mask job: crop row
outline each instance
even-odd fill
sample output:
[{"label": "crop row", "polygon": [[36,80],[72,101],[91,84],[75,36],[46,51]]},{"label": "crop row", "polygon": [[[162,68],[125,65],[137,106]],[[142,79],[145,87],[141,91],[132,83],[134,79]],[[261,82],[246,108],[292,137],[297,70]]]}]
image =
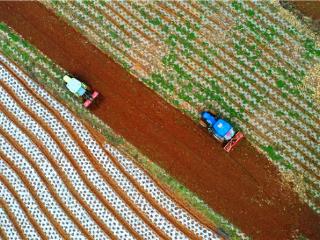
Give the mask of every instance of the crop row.
[{"label": "crop row", "polygon": [[[64,173],[75,188],[76,192],[81,193],[81,198],[85,199],[90,208],[112,229],[112,225],[114,224],[115,229],[119,228],[118,236],[125,236],[129,238],[132,238],[128,232],[124,230],[122,226],[98,200],[83,182],[78,173],[65,157],[61,157],[61,151],[55,143],[35,121],[29,116],[10,98],[8,93],[1,89],[2,95],[7,95],[6,99],[2,99],[7,109],[11,112],[16,113],[15,117],[21,121],[21,123],[26,125],[25,127],[32,133],[37,132],[39,137],[43,143],[47,142],[49,143],[48,147],[53,149],[49,152],[52,154],[58,154],[58,156],[54,155],[55,159],[62,159],[58,168],[64,169]],[[96,226],[92,221],[88,215],[87,219],[83,207],[79,204],[66,186],[66,183],[61,182],[57,169],[52,168],[49,163],[36,147],[32,145],[24,148],[35,152],[34,154],[27,152],[32,158],[37,157],[36,159],[40,166],[39,166],[43,173],[49,180],[53,186],[57,195],[64,197],[61,201],[66,202],[66,207],[76,214],[80,214],[76,218],[83,220],[82,225],[87,227],[91,225]],[[60,218],[60,223],[70,236],[84,235],[79,232],[75,232],[70,229],[77,229],[76,225],[70,222],[70,216],[65,216],[64,220]],[[27,137],[23,137],[16,128],[8,128],[12,123],[7,124],[3,123],[1,125],[8,134],[12,134],[16,133],[19,136],[11,136],[17,140],[15,141],[21,142],[21,146],[24,147],[28,142],[26,141]],[[29,166],[25,171],[30,174],[30,182],[33,178],[37,183],[42,183],[34,169],[33,171],[34,166]],[[43,193],[43,202],[48,204],[48,206],[54,206],[54,200],[52,200]],[[63,213],[61,207],[56,206],[52,208],[57,212],[52,212],[53,216],[58,216],[59,210]],[[98,236],[93,227],[92,229],[92,236]],[[21,166],[27,165],[25,162],[16,163]],[[46,187],[40,185],[38,189],[46,189]],[[9,153],[9,149],[4,149],[3,152]]]},{"label": "crop row", "polygon": [[[0,207],[0,225],[2,226],[1,229],[3,232],[2,234],[8,239],[18,239],[20,238],[18,233],[17,230],[16,230],[13,222],[9,216],[10,212],[8,215],[9,209],[4,209],[6,208],[6,204],[3,199],[2,199]],[[3,186],[0,185],[2,188]]]},{"label": "crop row", "polygon": [[[1,180],[0,183],[0,195],[3,202],[4,202],[9,206],[12,213],[15,216],[16,220],[20,227],[24,231],[24,235],[29,239],[34,239],[36,240],[41,239],[40,237],[32,225],[32,224],[22,209],[20,204],[17,200],[13,195],[11,189],[8,189],[8,184],[5,185]],[[7,236],[12,236],[16,235],[14,231],[10,231],[10,228],[5,228],[5,230],[7,234]],[[26,194],[24,194],[23,197],[27,198]],[[5,227],[7,225],[5,224],[1,226]],[[11,230],[15,230],[13,229],[11,228]]]},{"label": "crop row", "polygon": [[[314,135],[314,133],[313,132],[308,132],[309,135],[311,134],[311,135]],[[313,126],[314,125],[314,123],[310,124],[310,126]],[[226,72],[228,69],[225,69]],[[313,144],[311,141],[310,144]],[[247,74],[251,74],[248,72]],[[248,80],[250,80],[249,78]],[[251,78],[254,79],[254,78]],[[250,75],[249,75],[250,76]],[[252,75],[251,75],[252,76]],[[299,127],[299,126],[298,126]]]}]

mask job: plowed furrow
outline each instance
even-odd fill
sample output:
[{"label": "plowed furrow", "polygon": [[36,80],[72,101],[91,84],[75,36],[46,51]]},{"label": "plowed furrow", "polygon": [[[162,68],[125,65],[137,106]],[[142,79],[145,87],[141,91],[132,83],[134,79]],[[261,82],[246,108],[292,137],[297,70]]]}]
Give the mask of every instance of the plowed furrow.
[{"label": "plowed furrow", "polygon": [[[188,232],[189,231],[183,230],[187,232],[185,233],[187,233],[192,236],[192,233]],[[42,100],[40,98],[36,99],[40,102],[42,102]],[[70,127],[69,129],[66,125],[65,127],[70,130]],[[158,224],[160,224],[162,223],[158,221]],[[81,143],[81,140],[77,141]],[[87,153],[87,155],[90,155],[90,153]],[[183,226],[182,229],[184,229]],[[81,144],[80,145],[81,147]]]},{"label": "plowed furrow", "polygon": [[[253,71],[253,76],[257,79],[259,79],[261,83],[266,84],[261,86],[257,86],[257,84],[253,84],[254,88],[258,90],[261,94],[263,89],[265,86],[269,89],[275,90],[275,94],[269,94],[268,97],[276,104],[286,106],[287,103],[283,104],[285,103],[276,98],[280,93],[279,89],[274,88],[271,84],[269,80],[261,76],[254,72]],[[229,62],[225,59],[217,55],[217,59],[218,59],[230,69],[234,70],[235,72],[239,74],[241,73],[241,69],[239,69],[234,65]],[[299,132],[304,134],[305,138],[309,136],[309,134],[305,133],[306,129],[301,126],[291,119],[287,117],[286,121],[289,121]],[[310,113],[309,117],[310,116],[313,121],[312,123],[306,122],[306,124],[312,131],[317,131],[315,123],[316,119],[314,115]],[[293,106],[298,107],[300,111],[305,109],[295,102],[291,101],[291,99],[288,99],[288,103],[290,103],[288,110]],[[225,68],[221,68],[217,65],[217,61],[213,61],[212,65],[219,69],[221,73],[227,72]],[[232,59],[234,58],[233,53],[231,53],[223,47],[220,49],[225,53]],[[213,71],[207,68],[202,69],[210,76],[215,75]],[[266,103],[264,107],[271,111],[273,104]],[[194,60],[197,65],[197,68],[202,68],[203,64],[197,60]],[[172,11],[169,11],[165,8],[163,8],[163,11],[171,15],[176,14]],[[171,19],[167,19],[167,16],[162,15],[163,19],[165,19],[167,23],[171,23]],[[249,66],[243,65],[243,68],[250,72]],[[199,38],[195,40],[199,46],[201,42]],[[247,76],[246,79],[249,82],[253,82]],[[188,63],[184,63],[186,67],[191,68],[188,65]],[[162,13],[155,9],[160,16]],[[217,26],[221,26],[217,23],[213,21],[213,24],[217,24]],[[226,41],[227,46],[229,44],[229,47],[233,47]],[[265,72],[266,70],[263,65],[262,68]],[[232,92],[236,92],[237,89],[233,89]],[[191,70],[191,72],[196,72],[195,69]],[[161,8],[161,4],[156,6]],[[203,75],[204,78],[208,76]],[[179,16],[174,16],[177,17]]]},{"label": "plowed furrow", "polygon": [[[294,229],[299,229],[309,236],[311,231],[316,232],[315,224],[307,224],[301,219],[316,219],[305,206],[301,204],[302,211],[298,214],[295,206],[301,206],[295,195],[287,189],[279,189],[280,184],[278,172],[265,159],[252,149],[246,141],[242,143],[244,147],[237,149],[227,156],[202,132],[198,131],[195,125],[177,111],[173,113],[163,101],[155,96],[141,84],[137,84],[133,79],[128,81],[125,74],[116,75],[111,62],[106,62],[106,56],[101,54],[84,39],[65,24],[58,19],[51,13],[47,11],[39,4],[22,4],[17,7],[12,4],[5,4],[12,7],[15,13],[24,15],[22,22],[27,23],[23,28],[10,17],[4,14],[6,21],[33,43],[69,71],[81,74],[81,78],[88,82],[102,93],[108,100],[108,104],[101,103],[97,108],[92,110],[105,120],[109,124],[144,151],[144,153],[167,168],[171,172],[175,173],[178,179],[197,192],[226,216],[230,217],[249,233],[256,237],[267,236],[277,239],[286,239]],[[245,179],[248,173],[259,181],[254,182]],[[189,151],[183,152],[176,142],[180,142]],[[50,14],[50,22],[44,24],[40,19],[45,20]],[[152,131],[151,127],[156,122],[158,127]],[[88,149],[95,145],[88,141]],[[86,136],[83,132],[78,131],[82,138]],[[263,227],[264,222],[268,222],[268,227]],[[281,231],[270,231],[270,229],[281,229]],[[255,232],[257,228],[261,229],[261,233]],[[31,12],[37,12],[36,18]],[[73,41],[76,34],[78,41]],[[76,127],[81,127],[81,125],[71,124]],[[261,202],[268,198],[268,203]],[[47,24],[53,27],[46,28]],[[171,135],[166,131],[170,129]],[[247,212],[242,211],[247,208]],[[263,143],[267,142],[262,139]]]},{"label": "plowed furrow", "polygon": [[[128,54],[123,54],[123,50],[119,45],[119,43],[122,43],[121,40],[115,41],[109,38],[105,38],[105,33],[101,30],[99,26],[94,26],[86,21],[82,23],[79,22],[78,19],[79,18],[77,14],[74,17],[71,11],[70,13],[70,9],[66,8],[69,6],[66,4],[62,4],[62,8],[66,10],[63,10],[71,14],[67,15],[67,19],[75,24],[81,29],[87,32],[91,32],[91,39],[98,44],[102,44],[101,40],[105,39],[105,43],[112,42],[111,46],[110,44],[111,49],[110,53],[112,54],[112,50],[114,49],[120,53],[127,59],[131,62],[134,63],[138,64],[139,63],[137,59]],[[78,21],[73,21],[76,19]],[[95,32],[99,32],[98,34]],[[20,17],[24,18],[23,16]]]},{"label": "plowed furrow", "polygon": [[[135,31],[139,33],[139,41],[143,41],[143,39],[144,39],[151,42],[153,41],[152,38],[145,33],[141,31],[138,27],[134,26],[131,26],[130,22],[125,18],[125,16],[118,15],[117,13],[116,9],[114,9],[111,5],[107,5],[108,9],[112,11],[115,14],[119,16],[117,17],[121,18],[124,23],[130,27],[134,28]],[[94,9],[95,10],[103,15],[107,18],[108,18],[108,16],[101,8],[96,6]]]},{"label": "plowed furrow", "polygon": [[[3,227],[0,226],[0,239],[3,240],[10,240],[8,236],[8,235],[3,228]],[[19,239],[18,237],[17,239]]]},{"label": "plowed furrow", "polygon": [[[300,129],[299,131],[303,133],[304,129],[300,128],[300,125],[296,125],[295,123],[297,122],[292,122],[293,126]],[[269,104],[265,105],[270,108],[269,110],[271,110],[270,106],[271,108],[271,105]],[[225,62],[225,64],[230,65],[230,63],[229,62]],[[211,74],[212,76],[213,72],[208,72],[210,76]],[[201,67],[201,65],[202,64],[198,63],[198,67]],[[311,130],[314,126],[315,125],[311,125]],[[224,70],[220,69],[221,72],[224,72]],[[306,134],[308,135],[304,135],[305,137],[308,136],[307,137],[310,135]],[[305,152],[302,151],[302,154],[305,154]],[[189,67],[187,63],[185,66]],[[195,70],[192,70],[192,72],[195,72]],[[290,121],[292,119],[286,119]],[[303,142],[305,141],[301,142],[301,144],[305,143]],[[307,151],[306,151],[306,153],[310,153]],[[208,71],[206,68],[205,71]],[[214,65],[216,64],[214,63],[213,63]],[[309,147],[308,144],[307,147]],[[295,137],[297,136],[292,136]],[[172,13],[171,11],[170,13]],[[311,152],[312,154],[312,151]]]},{"label": "plowed furrow", "polygon": [[[205,235],[202,233],[206,232],[206,228],[197,223],[195,219],[188,216],[193,214],[191,212],[186,206],[180,206],[171,199],[175,199],[172,192],[168,191],[164,186],[157,183],[148,173],[141,169],[133,162],[128,159],[112,146],[108,144],[106,146],[107,151],[119,162],[124,170],[138,183],[146,194],[148,193],[162,208],[167,210],[169,214],[176,218],[180,223],[185,225],[191,230],[206,239]],[[211,226],[209,227],[215,229],[215,227]],[[213,235],[209,236],[207,237],[213,237]],[[184,207],[187,210],[183,210]],[[170,200],[169,195],[171,198]]]},{"label": "plowed furrow", "polygon": [[[20,146],[15,143],[15,140],[1,129],[0,130],[0,134],[4,136],[8,143],[13,146],[16,150],[19,149],[22,153],[27,161],[35,170],[37,174],[45,185],[45,186],[51,194],[55,200],[61,208],[74,223],[86,238],[93,239],[93,237],[88,234],[87,230],[84,229],[79,222],[71,212],[59,198],[59,196],[54,190],[52,186],[44,174],[39,168],[35,162],[29,157],[25,150],[21,150]],[[29,190],[33,198],[37,203],[42,211],[47,217],[53,225],[56,228],[63,238],[69,238],[70,234],[66,232],[62,227],[59,222],[57,222],[54,216],[47,208],[45,204],[44,200],[42,200],[34,186],[31,182],[31,179],[28,179],[24,173],[16,166],[1,152],[0,156],[6,163],[19,177],[24,184]]]},{"label": "plowed furrow", "polygon": [[0,182],[1,189],[0,190],[0,195],[3,200],[7,203],[11,210],[13,215],[15,216],[20,227],[26,237],[26,239],[40,239],[40,236],[39,236],[29,220],[27,216],[23,210],[20,206],[19,203],[5,186]]},{"label": "plowed furrow", "polygon": [[[3,228],[3,227],[0,226],[0,239],[3,240],[10,240],[8,236],[8,235]],[[17,239],[19,239],[18,237]]]},{"label": "plowed furrow", "polygon": [[[61,169],[56,161],[48,151],[44,142],[39,141],[37,135],[36,135],[21,124],[18,119],[9,112],[4,109],[4,112],[8,118],[13,122],[21,129],[23,133],[30,137],[30,139],[34,139],[34,147],[37,146],[41,149],[42,153],[46,156],[46,160],[48,160],[53,167],[53,171],[56,171],[63,181],[62,183],[68,188],[66,190],[70,192],[73,196],[81,205],[85,209],[87,214],[95,220],[97,225],[101,227],[108,235],[113,236],[110,231],[92,211],[85,201],[82,200],[80,194],[76,191],[66,175]],[[63,209],[65,213],[70,214],[68,219],[74,220],[79,227],[79,229],[83,231],[85,235],[90,236],[88,232],[88,225],[86,230],[79,221],[83,220],[84,218],[80,219],[74,216],[71,212],[80,211],[75,209],[68,209],[67,205],[65,207],[63,202],[67,203],[71,203],[73,201],[65,199],[64,201],[58,197],[62,195],[53,190],[52,189],[52,194]],[[89,221],[90,225],[95,223]],[[46,172],[41,175],[48,175]],[[86,215],[82,213],[84,217]],[[62,148],[63,150],[63,145]]]},{"label": "plowed furrow", "polygon": [[[91,185],[85,173],[84,174],[76,160],[66,151],[64,145],[60,143],[56,143],[60,146],[61,151],[68,159],[76,171],[80,176],[81,180],[85,183],[87,188],[99,199],[99,202],[103,203],[104,207],[107,209],[121,222],[121,217],[117,213],[106,201],[104,197],[100,194],[96,188]],[[93,218],[98,225],[103,229],[106,234],[112,235],[109,230],[98,216],[93,213],[92,210],[86,203],[78,193],[78,191],[74,188],[74,184],[66,184],[69,188],[70,192],[74,195],[78,202],[85,208],[87,213],[93,214]],[[46,130],[50,134],[53,139],[56,139],[55,135],[49,127],[44,123],[42,119],[34,115],[33,114],[33,118]],[[11,97],[15,99],[23,110],[31,115],[32,113],[20,100],[15,97],[13,91]],[[59,173],[57,166],[56,169],[60,176],[64,176],[61,171]],[[124,221],[123,223],[124,226],[127,225]]]},{"label": "plowed furrow", "polygon": [[[119,163],[117,158],[109,152],[105,150],[103,152],[105,153],[115,166],[132,184],[145,199],[150,203],[152,208],[156,209],[159,213],[167,218],[171,223],[185,234],[192,239],[196,238],[198,237],[194,233],[178,220],[172,216],[172,214],[168,209],[163,207],[159,202],[154,199],[155,196],[151,196],[153,195],[147,193],[146,191],[133,176],[129,174],[123,166]],[[102,145],[101,143],[98,143],[101,149],[105,149]],[[101,165],[101,169],[105,169],[103,165]],[[91,136],[95,134],[91,132]],[[143,174],[148,174],[145,172],[143,172]],[[88,128],[89,132],[91,131]],[[164,238],[163,234],[162,235]]]}]

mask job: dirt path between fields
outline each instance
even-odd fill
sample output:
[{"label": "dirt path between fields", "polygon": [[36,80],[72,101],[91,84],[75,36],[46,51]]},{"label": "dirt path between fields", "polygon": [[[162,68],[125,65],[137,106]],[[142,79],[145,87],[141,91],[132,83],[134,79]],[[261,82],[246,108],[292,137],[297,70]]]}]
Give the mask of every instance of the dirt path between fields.
[{"label": "dirt path between fields", "polygon": [[35,2],[2,3],[0,5],[0,20],[5,22],[57,63],[74,75],[87,82],[93,87],[101,92],[102,96],[98,105],[93,109],[94,113],[151,159],[165,169],[202,198],[215,210],[229,219],[251,237],[259,239],[290,239],[297,231],[302,233],[310,239],[320,239],[320,232],[318,228],[320,217],[311,211],[306,205],[299,202],[296,194],[282,184],[278,171],[267,159],[260,154],[246,141],[241,142],[238,148],[229,154],[225,153],[219,144],[189,118],[171,106],[92,45],[83,37],[40,4]]}]

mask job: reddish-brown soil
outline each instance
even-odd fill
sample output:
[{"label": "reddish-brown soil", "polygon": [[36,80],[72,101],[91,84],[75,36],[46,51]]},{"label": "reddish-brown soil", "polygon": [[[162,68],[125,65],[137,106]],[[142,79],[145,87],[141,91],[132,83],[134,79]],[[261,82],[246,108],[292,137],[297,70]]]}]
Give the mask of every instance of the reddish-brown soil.
[{"label": "reddish-brown soil", "polygon": [[195,192],[215,210],[223,215],[239,227],[247,234],[256,239],[290,239],[297,231],[312,239],[320,239],[320,232],[319,227],[320,217],[304,204],[299,201],[297,195],[281,183],[280,175],[275,167],[246,141],[241,142],[237,148],[229,154],[225,153],[219,144],[189,118],[168,104],[160,97],[124,70],[90,43],[83,37],[39,3],[35,2],[0,2],[0,20],[5,22],[57,63],[74,75],[87,82],[94,88],[100,91],[102,96],[98,105],[91,110],[118,133],[122,135],[152,160],[164,168],[190,189]]},{"label": "reddish-brown soil", "polygon": [[320,21],[320,1],[292,1],[293,6],[297,9],[303,14],[308,17],[312,18],[314,20]]}]

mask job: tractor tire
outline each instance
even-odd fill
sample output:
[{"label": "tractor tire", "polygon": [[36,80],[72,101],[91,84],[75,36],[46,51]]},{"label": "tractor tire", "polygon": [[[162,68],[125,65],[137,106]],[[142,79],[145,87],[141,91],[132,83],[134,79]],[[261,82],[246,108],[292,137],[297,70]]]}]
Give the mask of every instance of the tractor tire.
[{"label": "tractor tire", "polygon": [[201,119],[199,122],[199,124],[203,127],[207,128],[208,127],[206,123],[206,122]]}]

